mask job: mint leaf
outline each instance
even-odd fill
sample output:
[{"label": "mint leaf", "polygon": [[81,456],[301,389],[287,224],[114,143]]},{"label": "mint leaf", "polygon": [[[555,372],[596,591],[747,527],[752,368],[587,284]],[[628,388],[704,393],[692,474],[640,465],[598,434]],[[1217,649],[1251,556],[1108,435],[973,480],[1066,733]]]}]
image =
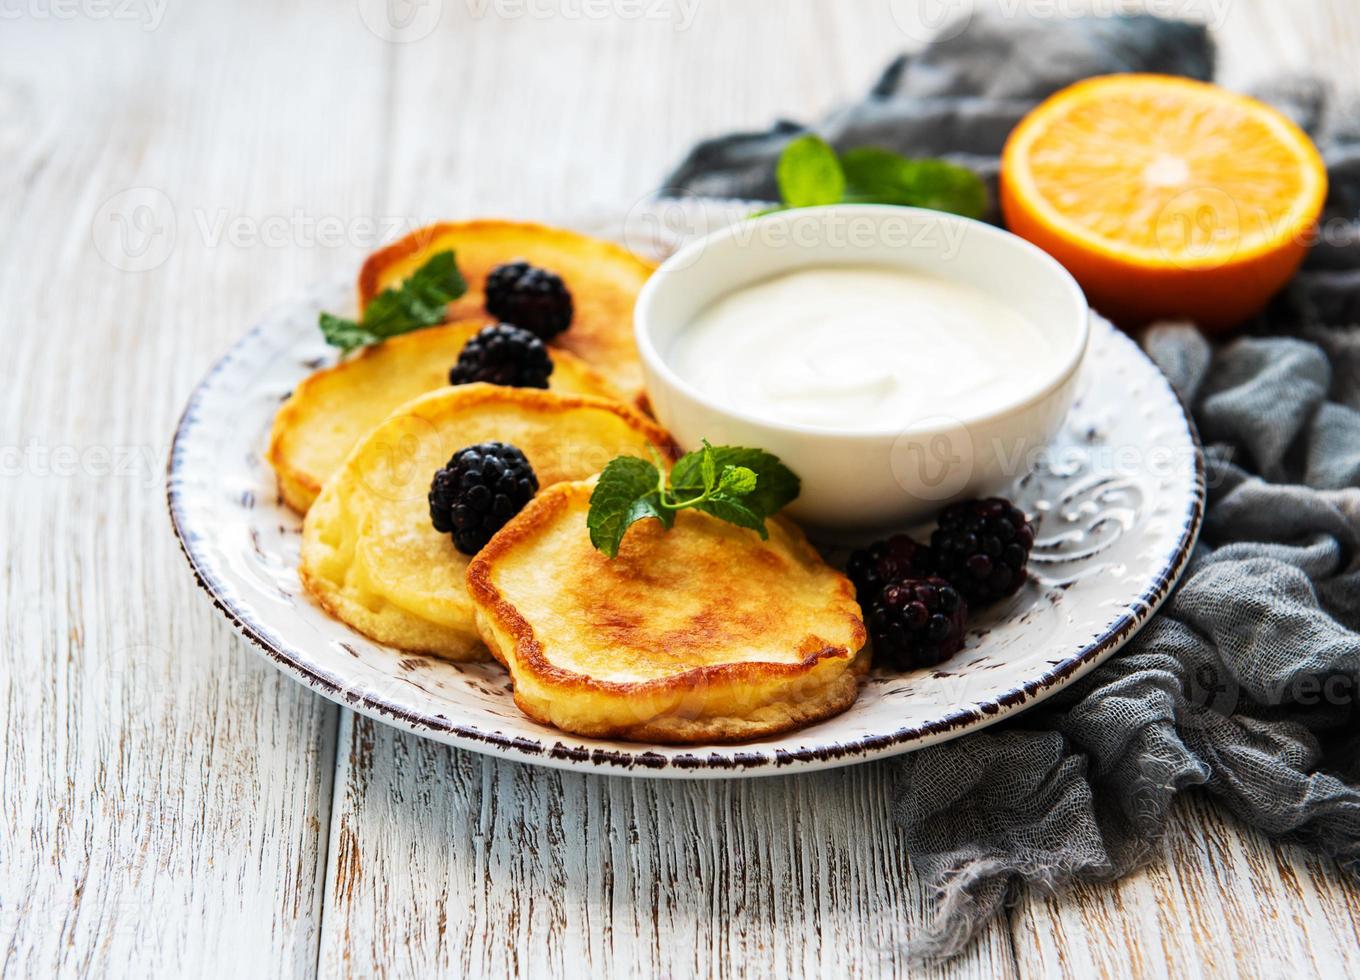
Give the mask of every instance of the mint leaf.
[{"label": "mint leaf", "polygon": [[838,158],[833,148],[815,134],[807,134],[788,143],[778,160],[775,174],[783,204],[756,212],[755,217],[791,208],[849,202],[907,205],[938,210],[980,219],[987,210],[988,198],[984,182],[971,170],[934,158],[911,159],[878,147],[862,147],[847,151]]},{"label": "mint leaf", "polygon": [[372,299],[364,311],[362,325],[378,337],[385,338],[442,322],[447,304],[465,293],[467,285],[457,266],[454,251],[443,251],[434,255],[399,285],[385,289]]},{"label": "mint leaf", "polygon": [[657,518],[668,530],[675,525],[675,510],[668,508],[663,504],[659,490],[655,490],[645,496],[635,500],[628,513],[627,525],[646,518]]},{"label": "mint leaf", "polygon": [[[773,455],[762,450],[742,447],[720,446],[712,448],[714,459],[720,471],[727,467],[743,467],[756,475],[756,487],[742,498],[744,506],[756,513],[766,516],[774,514],[796,498],[801,490],[799,478]],[[671,474],[671,484],[677,492],[691,494],[702,491],[701,479],[693,465],[686,465],[687,457],[677,463]]]},{"label": "mint leaf", "polygon": [[[673,490],[678,492],[699,493],[704,490],[704,484],[702,468],[703,455],[701,451],[695,451],[682,456],[673,467],[670,474],[670,482]],[[713,453],[714,465],[717,465],[717,451],[709,447],[711,453]]]},{"label": "mint leaf", "polygon": [[845,176],[831,146],[815,134],[807,134],[791,141],[783,150],[776,166],[776,178],[784,203],[790,207],[803,207],[838,203],[842,200],[846,184]]},{"label": "mint leaf", "polygon": [[769,536],[764,521],[798,495],[801,481],[773,455],[757,449],[725,446],[714,447],[705,440],[702,449],[685,455],[673,467],[668,484],[661,474],[662,461],[657,455],[655,465],[634,457],[618,456],[605,467],[591,496],[587,524],[592,545],[613,559],[629,526],[640,519],[657,518],[668,531],[674,526],[676,511],[694,508],[738,526],[756,531],[764,540]]},{"label": "mint leaf", "polygon": [[714,489],[717,478],[717,468],[712,448],[705,439],[701,453],[700,464],[704,492],[709,493]]},{"label": "mint leaf", "polygon": [[321,313],[319,325],[327,344],[341,348],[344,353],[387,338],[442,323],[448,304],[466,293],[467,283],[458,268],[454,251],[446,250],[435,254],[400,284],[386,288],[369,302],[358,322]]},{"label": "mint leaf", "polygon": [[870,199],[884,203],[901,203],[899,199],[907,195],[911,178],[905,173],[904,165],[909,162],[906,158],[892,151],[875,147],[861,147],[847,151],[841,158],[847,181],[848,193],[853,197]]},{"label": "mint leaf", "polygon": [[710,498],[695,505],[696,509],[704,511],[729,523],[756,531],[763,541],[768,539],[768,532],[765,526],[765,515],[758,514],[749,508],[744,501],[720,494],[716,494]]},{"label": "mint leaf", "polygon": [[987,209],[987,193],[983,181],[971,170],[937,159],[909,159],[886,149],[865,147],[847,151],[840,160],[846,177],[848,199],[864,202],[913,206],[939,210],[979,219]]},{"label": "mint leaf", "polygon": [[655,465],[636,457],[620,456],[611,461],[602,472],[590,498],[587,525],[592,545],[612,559],[616,556],[625,532],[632,523],[650,516],[659,518],[669,527],[673,522],[673,515],[661,506],[659,491],[661,476]]},{"label": "mint leaf", "polygon": [[734,496],[744,496],[754,490],[758,482],[758,478],[754,471],[744,466],[728,466],[723,470],[718,487],[720,492]]},{"label": "mint leaf", "polygon": [[356,348],[377,342],[378,338],[354,321],[323,312],[319,318],[319,326],[328,345],[341,348],[346,353]]},{"label": "mint leaf", "polygon": [[942,160],[922,159],[908,162],[910,166],[906,169],[915,206],[948,212],[979,220],[987,210],[988,202],[987,190],[981,178],[971,170]]}]

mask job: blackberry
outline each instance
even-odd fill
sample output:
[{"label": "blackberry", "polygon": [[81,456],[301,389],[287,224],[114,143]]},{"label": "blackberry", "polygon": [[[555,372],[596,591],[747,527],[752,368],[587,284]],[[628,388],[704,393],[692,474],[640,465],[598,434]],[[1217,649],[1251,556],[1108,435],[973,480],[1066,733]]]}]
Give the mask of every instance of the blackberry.
[{"label": "blackberry", "polygon": [[435,472],[428,497],[431,521],[437,531],[451,534],[457,550],[470,555],[479,551],[491,537],[528,503],[538,489],[538,480],[525,456],[517,447],[493,441],[465,447],[453,455],[446,466]]},{"label": "blackberry", "polygon": [[924,578],[933,574],[934,560],[929,547],[921,544],[904,534],[898,534],[875,542],[866,547],[852,552],[846,565],[846,573],[856,587],[857,596],[862,606],[866,607],[877,598],[886,584],[892,580],[906,578]]},{"label": "blackberry", "polygon": [[572,296],[559,276],[551,271],[533,266],[521,259],[495,267],[488,276],[485,285],[485,308],[491,315],[532,332],[546,341],[568,328],[573,316]]},{"label": "blackberry", "polygon": [[903,670],[934,666],[963,647],[967,604],[957,589],[940,577],[897,579],[887,584],[879,597],[868,606],[867,623],[877,661]]},{"label": "blackberry", "polygon": [[937,573],[946,578],[975,606],[995,601],[1015,593],[1025,581],[1025,569],[1034,539],[1034,530],[1021,511],[1003,498],[987,498],[953,504],[940,513],[931,541],[937,564]]},{"label": "blackberry", "polygon": [[448,377],[451,385],[480,382],[513,387],[546,389],[554,366],[541,339],[534,333],[506,323],[501,323],[484,328],[467,341]]}]

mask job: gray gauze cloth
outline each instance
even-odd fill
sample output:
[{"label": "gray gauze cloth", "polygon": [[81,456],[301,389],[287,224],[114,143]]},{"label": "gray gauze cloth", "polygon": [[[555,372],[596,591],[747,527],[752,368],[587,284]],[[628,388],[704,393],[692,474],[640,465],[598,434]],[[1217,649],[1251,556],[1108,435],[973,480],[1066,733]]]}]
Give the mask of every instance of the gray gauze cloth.
[{"label": "gray gauze cloth", "polygon": [[[954,954],[1025,885],[1046,888],[1122,876],[1155,855],[1176,793],[1199,786],[1248,824],[1330,854],[1346,873],[1360,875],[1360,306],[1360,116],[1339,109],[1322,83],[1292,78],[1257,93],[1303,124],[1322,148],[1332,182],[1321,240],[1291,285],[1235,339],[1215,345],[1187,326],[1155,325],[1142,342],[1189,406],[1206,448],[1208,500],[1201,540],[1179,588],[1155,617],[1122,651],[1086,678],[1005,724],[904,756],[896,812],[906,828],[912,859],[935,895],[933,922],[912,944],[915,955]],[[977,19],[960,33],[892,63],[867,98],[812,127],[839,148],[876,144],[913,156],[944,155],[993,178],[1009,128],[1040,98],[1086,75],[1134,70],[1212,77],[1213,45],[1202,27],[1141,17],[1054,21]],[[772,166],[782,146],[805,127],[782,122],[766,133],[725,136],[697,146],[667,182],[679,193],[773,199]]]}]

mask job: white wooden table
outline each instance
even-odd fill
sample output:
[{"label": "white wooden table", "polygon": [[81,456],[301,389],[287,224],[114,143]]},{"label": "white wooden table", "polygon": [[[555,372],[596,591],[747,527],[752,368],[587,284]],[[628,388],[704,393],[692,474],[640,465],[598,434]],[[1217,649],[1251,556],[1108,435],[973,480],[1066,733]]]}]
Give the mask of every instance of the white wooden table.
[{"label": "white wooden table", "polygon": [[[200,2],[155,0],[15,0],[0,7],[0,314],[5,372],[0,398],[0,534],[4,535],[2,836],[0,840],[0,973],[16,976],[134,973],[138,975],[488,974],[907,973],[903,942],[924,903],[890,807],[891,764],[756,781],[676,783],[564,774],[448,749],[348,713],[284,678],[237,638],[194,585],[169,531],[161,481],[167,443],[181,403],[205,368],[259,313],[313,280],[346,272],[382,238],[437,217],[502,214],[557,220],[624,207],[646,194],[692,139],[733,127],[762,127],[778,114],[808,117],[865,89],[889,55],[918,41],[899,30],[886,0],[836,4],[806,0],[431,0],[414,7],[402,44],[383,41],[385,0]],[[1266,840],[1198,799],[1180,806],[1161,861],[1118,885],[1025,899],[946,972],[970,974],[1256,975],[1360,973],[1360,891],[1326,863]],[[1280,69],[1336,67],[1341,84],[1359,87],[1360,10],[1353,0],[1184,2],[1220,19],[1225,80],[1238,85]]]}]

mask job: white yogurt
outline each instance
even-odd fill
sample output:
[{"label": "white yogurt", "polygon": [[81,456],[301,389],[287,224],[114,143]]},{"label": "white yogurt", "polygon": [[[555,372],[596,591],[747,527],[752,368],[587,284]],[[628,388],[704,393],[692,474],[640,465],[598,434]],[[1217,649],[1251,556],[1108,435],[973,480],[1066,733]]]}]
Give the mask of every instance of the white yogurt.
[{"label": "white yogurt", "polygon": [[1055,353],[1038,327],[994,296],[962,283],[902,269],[877,266],[825,267],[795,270],[737,289],[708,305],[673,340],[666,359],[681,378],[731,408],[767,420],[822,428],[880,430],[939,416],[967,419],[1000,408],[1033,389],[1032,375],[1052,363]]}]

